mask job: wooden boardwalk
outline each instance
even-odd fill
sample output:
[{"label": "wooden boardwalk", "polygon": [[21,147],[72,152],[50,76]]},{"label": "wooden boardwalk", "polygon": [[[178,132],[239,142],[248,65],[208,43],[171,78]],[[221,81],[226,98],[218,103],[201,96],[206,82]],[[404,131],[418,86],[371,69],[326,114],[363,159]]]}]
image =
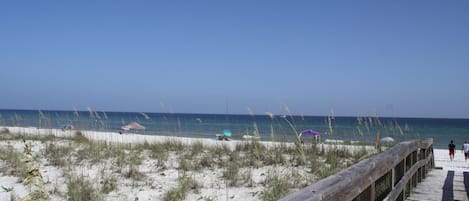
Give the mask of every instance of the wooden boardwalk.
[{"label": "wooden boardwalk", "polygon": [[434,201],[469,201],[469,160],[465,160],[462,151],[456,153],[453,161],[449,159],[448,150],[442,149],[432,149],[433,139],[426,139],[424,140],[411,140],[400,143],[383,152],[362,161],[346,169],[319,181],[300,190],[284,197],[280,201],[306,201],[353,200],[385,200]]},{"label": "wooden boardwalk", "polygon": [[469,201],[469,161],[467,162],[460,158],[455,158],[454,162],[446,158],[442,159],[437,157],[435,160],[436,166],[445,167],[442,169],[435,169],[431,170],[425,179],[420,183],[417,186],[406,200],[411,201],[451,201],[455,200],[460,201]]},{"label": "wooden boardwalk", "polygon": [[464,201],[468,201],[469,179],[469,172],[456,171],[450,170],[440,170],[434,169],[427,175],[428,177],[413,190],[411,195],[405,200],[412,201],[451,201],[455,200]]}]

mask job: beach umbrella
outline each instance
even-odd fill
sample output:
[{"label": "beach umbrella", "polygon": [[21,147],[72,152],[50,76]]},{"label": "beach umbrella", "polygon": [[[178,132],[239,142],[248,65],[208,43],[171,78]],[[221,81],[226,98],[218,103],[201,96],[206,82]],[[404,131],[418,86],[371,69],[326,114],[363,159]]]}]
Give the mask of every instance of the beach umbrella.
[{"label": "beach umbrella", "polygon": [[299,135],[299,137],[304,136],[302,135],[307,136],[311,136],[315,137],[320,136],[320,133],[311,129],[309,129],[302,131]]},{"label": "beach umbrella", "polygon": [[232,133],[231,130],[225,129],[223,132],[224,136],[228,137],[232,137]]},{"label": "beach umbrella", "polygon": [[70,123],[66,123],[64,124],[63,125],[63,129],[71,129],[69,130],[74,129],[74,126]]},{"label": "beach umbrella", "polygon": [[380,143],[381,142],[385,143],[394,142],[394,139],[391,137],[384,137],[380,139]]},{"label": "beach umbrella", "polygon": [[126,126],[122,126],[121,129],[125,131],[129,131],[130,129],[130,128]]},{"label": "beach umbrella", "polygon": [[143,130],[147,129],[145,127],[141,125],[136,122],[131,122],[133,123],[130,123],[120,128],[124,128],[123,129],[125,128],[131,130],[129,129],[138,130]]},{"label": "beach umbrella", "polygon": [[126,125],[121,127],[121,129],[125,131],[134,130],[136,132],[138,130],[143,130],[147,129],[145,127],[141,125],[136,122],[131,122],[133,123],[130,123]]}]

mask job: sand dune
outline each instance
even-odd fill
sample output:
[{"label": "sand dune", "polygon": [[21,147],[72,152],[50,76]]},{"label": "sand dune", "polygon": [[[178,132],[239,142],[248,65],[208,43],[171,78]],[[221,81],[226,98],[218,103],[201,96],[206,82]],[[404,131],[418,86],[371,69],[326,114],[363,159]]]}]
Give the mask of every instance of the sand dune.
[{"label": "sand dune", "polygon": [[[133,173],[131,164],[121,164],[121,170],[116,167],[117,161],[111,158],[107,159],[102,159],[97,163],[86,161],[76,165],[61,167],[50,165],[51,161],[41,158],[36,164],[40,170],[47,190],[52,200],[64,200],[67,196],[67,178],[73,176],[87,178],[91,185],[102,190],[106,183],[113,177],[116,181],[111,184],[116,186],[113,190],[101,195],[100,200],[162,200],[169,191],[177,186],[182,174],[198,182],[200,186],[188,191],[185,200],[261,200],[266,181],[270,175],[294,175],[300,177],[310,177],[309,169],[303,166],[295,167],[290,164],[281,165],[277,164],[258,167],[238,167],[241,177],[248,177],[251,183],[240,185],[231,186],[227,184],[227,179],[222,179],[226,173],[227,169],[220,169],[215,166],[196,171],[181,171],[180,162],[173,152],[169,153],[168,158],[162,167],[158,160],[150,157],[149,151],[143,151],[143,158],[136,167],[135,174],[128,177],[122,175]],[[205,146],[222,147],[234,150],[237,145],[245,143],[245,141],[219,141],[212,139],[192,138],[130,134],[122,134],[110,132],[81,131],[82,135],[90,140],[110,144],[135,146],[139,144],[156,144],[170,141],[179,142],[185,146],[190,146],[195,143],[200,143]],[[70,146],[74,149],[80,150],[81,145],[72,143],[65,139],[74,137],[77,131],[56,129],[41,129],[30,127],[0,127],[0,132],[6,129],[15,135],[34,136],[54,136],[64,139],[53,141],[54,146]],[[29,187],[18,182],[18,178],[0,171],[0,184],[7,190],[0,190],[0,200],[18,200],[31,192]],[[457,170],[469,167],[468,163],[464,162],[464,154],[457,152],[454,162],[449,161],[447,150],[435,149],[435,164],[446,169],[453,169]],[[50,147],[50,143],[37,140],[28,140],[35,155],[43,154]],[[25,144],[20,140],[5,140],[0,142],[1,147],[13,146],[15,150],[22,151]],[[269,142],[261,142],[265,147],[288,146],[295,146],[291,143]],[[364,150],[363,146],[353,145],[342,145],[343,150],[352,152]],[[307,181],[317,180],[317,178],[307,178],[301,185],[308,185]],[[0,159],[0,170],[5,169],[6,163]],[[332,145],[320,145],[325,149],[330,149]],[[372,152],[374,148],[369,146],[364,149]],[[144,175],[145,179],[138,179],[140,173]],[[132,155],[133,152],[126,151],[125,155]],[[75,155],[72,155],[73,160],[77,160]]]}]

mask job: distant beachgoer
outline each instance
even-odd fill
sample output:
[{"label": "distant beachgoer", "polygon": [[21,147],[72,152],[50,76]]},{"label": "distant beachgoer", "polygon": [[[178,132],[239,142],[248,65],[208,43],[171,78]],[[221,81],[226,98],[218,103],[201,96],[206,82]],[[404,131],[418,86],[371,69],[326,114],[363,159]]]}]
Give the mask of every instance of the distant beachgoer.
[{"label": "distant beachgoer", "polygon": [[462,147],[463,152],[464,152],[465,160],[466,162],[469,157],[469,143],[466,141],[465,141]]},{"label": "distant beachgoer", "polygon": [[453,140],[451,140],[449,145],[448,146],[450,158],[451,162],[454,158],[454,154],[456,153],[454,153],[456,145],[455,147],[455,143],[454,145]]},{"label": "distant beachgoer", "polygon": [[315,138],[316,143],[320,143],[320,135],[316,135],[314,136]]},{"label": "distant beachgoer", "polygon": [[375,138],[375,148],[378,149],[379,149],[380,144],[380,140],[379,135],[376,135]]}]

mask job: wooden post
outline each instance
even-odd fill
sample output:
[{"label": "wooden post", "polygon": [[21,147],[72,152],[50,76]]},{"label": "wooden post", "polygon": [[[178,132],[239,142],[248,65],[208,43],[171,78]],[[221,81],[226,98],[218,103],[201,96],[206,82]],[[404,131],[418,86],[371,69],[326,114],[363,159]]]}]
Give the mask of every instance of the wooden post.
[{"label": "wooden post", "polygon": [[376,191],[375,186],[376,182],[373,182],[370,187],[371,187],[370,198],[371,200],[375,200],[376,195]]},{"label": "wooden post", "polygon": [[392,168],[392,177],[391,175],[392,179],[391,178],[392,181],[392,189],[396,188],[395,187],[396,175],[395,170],[397,166],[397,165],[393,167],[395,168]]}]

